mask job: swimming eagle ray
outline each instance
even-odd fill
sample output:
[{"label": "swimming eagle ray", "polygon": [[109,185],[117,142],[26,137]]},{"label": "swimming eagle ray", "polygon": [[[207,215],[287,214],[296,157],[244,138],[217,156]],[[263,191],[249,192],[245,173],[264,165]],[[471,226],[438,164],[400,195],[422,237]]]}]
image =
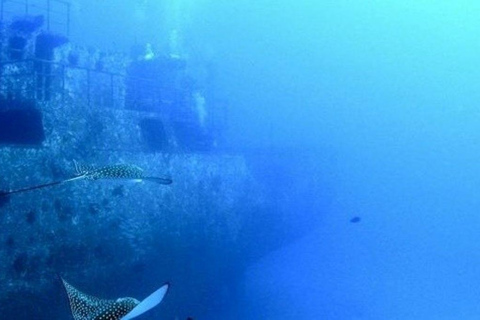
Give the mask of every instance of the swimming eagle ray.
[{"label": "swimming eagle ray", "polygon": [[130,297],[114,299],[102,299],[83,293],[71,285],[63,279],[61,279],[69,300],[71,312],[74,320],[127,320],[132,319],[142,314],[156,306],[162,301],[169,289],[169,285],[167,282],[157,290],[142,301]]},{"label": "swimming eagle ray", "polygon": [[142,169],[136,165],[126,164],[119,164],[104,166],[99,168],[95,168],[91,166],[80,166],[75,162],[76,175],[70,178],[58,181],[51,182],[39,185],[8,191],[0,192],[0,197],[18,193],[21,193],[34,190],[61,184],[77,180],[89,180],[112,179],[120,180],[141,181],[148,181],[166,185],[173,183],[170,178],[162,177],[145,176]]}]

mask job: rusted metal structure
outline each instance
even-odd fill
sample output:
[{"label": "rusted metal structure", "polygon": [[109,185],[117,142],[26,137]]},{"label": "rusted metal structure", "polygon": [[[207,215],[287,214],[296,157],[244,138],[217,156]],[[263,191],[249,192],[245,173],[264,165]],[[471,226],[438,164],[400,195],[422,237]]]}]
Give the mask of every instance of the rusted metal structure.
[{"label": "rusted metal structure", "polygon": [[[211,90],[204,87],[200,91],[194,80],[187,75],[185,69],[186,61],[178,57],[164,56],[149,60],[129,57],[125,54],[101,52],[99,49],[83,48],[71,43],[68,37],[70,30],[70,3],[60,0],[1,0],[0,17],[3,23],[1,34],[2,39],[0,51],[0,101],[2,106],[9,105],[9,101],[25,101],[29,106],[47,103],[61,105],[68,103],[80,104],[87,108],[100,108],[122,110],[131,110],[155,115],[156,123],[147,125],[155,129],[146,135],[155,140],[156,150],[161,152],[161,145],[171,151],[184,143],[192,145],[185,149],[205,151],[218,144],[216,138],[225,127],[226,119],[225,108],[219,108],[219,103],[207,97],[209,106],[205,107],[205,97]],[[164,139],[163,143],[158,143],[157,139]]]},{"label": "rusted metal structure", "polygon": [[11,20],[21,15],[41,15],[45,17],[46,21],[46,30],[64,34],[69,36],[70,32],[70,15],[71,5],[69,2],[60,0],[0,0],[0,21],[6,21]]}]

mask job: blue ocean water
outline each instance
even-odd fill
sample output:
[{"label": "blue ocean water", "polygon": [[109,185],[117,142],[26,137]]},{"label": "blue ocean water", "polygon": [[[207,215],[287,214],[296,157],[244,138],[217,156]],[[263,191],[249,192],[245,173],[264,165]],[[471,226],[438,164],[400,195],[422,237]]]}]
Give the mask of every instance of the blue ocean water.
[{"label": "blue ocean water", "polygon": [[[477,249],[479,220],[477,190],[479,179],[478,161],[479,93],[476,89],[480,74],[477,67],[479,47],[478,20],[479,5],[471,1],[428,1],[255,1],[239,1],[234,4],[211,4],[207,11],[208,43],[215,43],[223,66],[225,81],[239,110],[236,114],[241,143],[266,148],[277,147],[292,155],[305,151],[313,158],[292,156],[285,166],[305,170],[292,170],[292,182],[283,184],[281,170],[268,177],[270,184],[293,196],[284,204],[290,214],[285,222],[293,224],[303,218],[316,223],[305,223],[297,238],[247,267],[244,276],[244,319],[474,319],[479,316],[478,259]],[[297,192],[307,181],[312,184],[308,189]],[[356,223],[349,222],[354,216],[362,219]]]},{"label": "blue ocean water", "polygon": [[[138,319],[333,319],[476,319],[480,317],[479,229],[480,139],[479,89],[480,4],[473,1],[389,0],[383,1],[311,0],[285,1],[130,0],[119,3],[113,0],[72,0],[70,40],[89,47],[128,52],[135,45],[151,44],[153,53],[185,56],[197,79],[214,78],[214,100],[225,101],[228,126],[219,139],[218,154],[240,154],[249,176],[264,196],[262,205],[238,202],[236,207],[216,203],[213,190],[180,176],[182,189],[210,192],[200,198],[211,202],[165,210],[171,215],[182,215],[182,227],[164,230],[161,226],[169,217],[158,218],[158,232],[147,237],[156,246],[127,273],[121,271],[122,266],[89,280],[85,273],[76,277],[80,290],[103,297],[146,296],[167,281],[172,285],[161,305]],[[51,296],[13,296],[34,311],[35,319],[71,319],[67,300],[60,288]],[[235,172],[216,178],[219,189],[236,194]],[[108,262],[108,252],[121,250],[110,237],[106,246],[96,248],[95,254]],[[231,214],[217,215],[225,206],[248,217],[239,229]],[[31,319],[31,313],[6,314],[5,319]],[[78,264],[67,259],[70,274]],[[221,219],[223,229],[209,228]],[[117,192],[137,195],[127,187]],[[192,168],[171,169],[179,174]],[[253,194],[239,194],[252,202]],[[75,262],[83,252],[71,253]],[[229,236],[238,233],[234,246]],[[172,188],[179,186],[173,174]],[[60,260],[58,273],[66,268]],[[208,71],[194,68],[207,65]]]}]

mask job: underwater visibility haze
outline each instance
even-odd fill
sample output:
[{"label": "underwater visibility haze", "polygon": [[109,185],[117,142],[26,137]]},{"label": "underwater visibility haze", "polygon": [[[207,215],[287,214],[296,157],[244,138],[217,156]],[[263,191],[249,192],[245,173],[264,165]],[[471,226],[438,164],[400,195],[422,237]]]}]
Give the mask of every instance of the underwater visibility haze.
[{"label": "underwater visibility haze", "polygon": [[182,320],[187,319],[341,319],[478,319],[480,315],[480,197],[480,32],[480,4],[474,1],[388,0],[384,1],[310,0],[287,1],[129,0],[73,0],[67,3],[51,0],[52,11],[38,9],[50,1],[37,0],[20,8],[2,1],[0,96],[0,184],[1,264],[0,314],[2,319],[158,319]]}]

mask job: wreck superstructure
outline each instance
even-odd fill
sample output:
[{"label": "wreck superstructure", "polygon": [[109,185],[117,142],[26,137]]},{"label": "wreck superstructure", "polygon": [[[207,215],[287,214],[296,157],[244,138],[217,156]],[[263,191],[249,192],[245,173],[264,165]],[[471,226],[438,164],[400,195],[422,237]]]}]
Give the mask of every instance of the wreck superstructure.
[{"label": "wreck superstructure", "polygon": [[[56,5],[64,8],[67,18],[57,23],[49,10],[42,14],[31,14],[32,1],[25,1],[25,14],[12,17],[3,24],[0,72],[0,104],[8,107],[10,117],[23,118],[38,128],[39,113],[44,113],[49,105],[70,105],[75,104],[75,108],[86,108],[92,110],[128,114],[137,116],[136,121],[130,121],[130,125],[123,123],[122,130],[138,130],[128,134],[140,140],[118,141],[114,147],[109,143],[110,148],[121,149],[122,143],[136,151],[211,151],[218,142],[219,133],[225,126],[225,108],[215,101],[209,83],[199,83],[187,73],[187,60],[177,55],[165,54],[154,56],[148,49],[149,44],[135,45],[129,55],[119,52],[105,52],[95,48],[86,48],[71,43],[69,37],[69,7],[65,1],[42,1],[45,6],[36,5],[32,7],[48,10]],[[0,144],[38,144],[43,141],[41,132],[30,140],[22,139],[0,131]],[[6,15],[5,7],[12,1],[2,1],[2,16]],[[53,27],[64,29],[65,33],[59,33]],[[28,109],[32,115],[20,110]],[[14,104],[18,112],[11,110]],[[44,139],[49,140],[48,134]]]},{"label": "wreck superstructure", "polygon": [[[225,121],[224,107],[216,103],[209,83],[201,83],[187,73],[188,61],[180,56],[167,54],[150,56],[145,44],[133,49],[131,53],[109,52],[77,45],[69,37],[69,5],[62,0],[15,1],[1,0],[1,14],[2,20],[0,58],[0,165],[2,169],[0,190],[11,190],[65,178],[74,172],[73,162],[102,165],[121,163],[135,164],[153,175],[169,175],[174,181],[171,186],[85,181],[0,198],[0,222],[2,226],[0,260],[1,301],[6,301],[2,314],[15,314],[16,319],[37,317],[38,308],[46,308],[43,318],[59,318],[65,308],[49,308],[45,293],[57,293],[56,274],[61,274],[89,290],[100,278],[106,289],[118,278],[126,279],[133,273],[154,271],[153,276],[162,281],[166,279],[176,282],[178,299],[187,298],[197,305],[200,297],[192,300],[191,291],[206,292],[217,283],[223,285],[227,282],[227,270],[242,268],[235,258],[244,250],[238,244],[247,233],[242,232],[247,222],[259,217],[265,205],[261,188],[252,176],[242,156],[220,152]],[[193,262],[212,261],[221,257],[222,262],[208,266],[207,278],[192,282],[198,270],[189,265]],[[147,281],[140,276],[132,280],[136,283]]]}]

